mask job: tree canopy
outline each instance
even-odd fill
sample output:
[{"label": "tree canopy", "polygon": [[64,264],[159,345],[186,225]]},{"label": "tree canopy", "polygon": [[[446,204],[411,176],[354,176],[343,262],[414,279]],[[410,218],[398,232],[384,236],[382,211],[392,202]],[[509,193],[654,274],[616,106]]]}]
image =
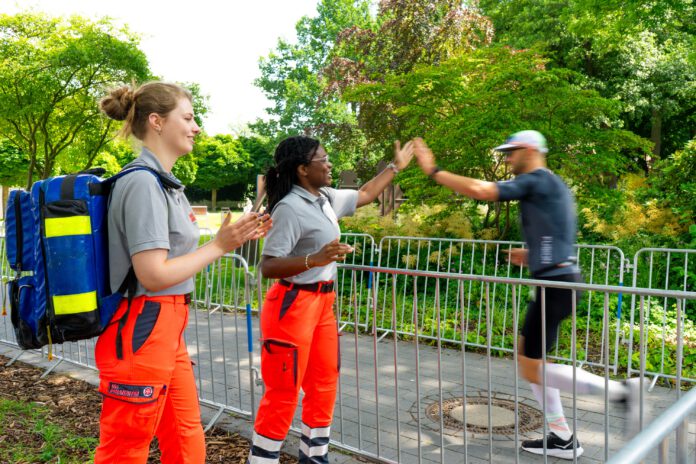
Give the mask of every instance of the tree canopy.
[{"label": "tree canopy", "polygon": [[492,0],[480,0],[482,10],[491,17],[496,29],[496,42],[518,48],[538,47],[550,58],[550,66],[568,68],[581,73],[588,78],[588,86],[597,89],[603,96],[619,101],[622,106],[622,118],[627,129],[653,141],[652,158],[660,158],[679,149],[696,134],[696,35],[693,18],[696,18],[696,6],[692,0],[574,0],[561,2],[553,0],[518,0],[507,2]]},{"label": "tree canopy", "polygon": [[35,177],[45,178],[53,174],[58,162],[58,156],[70,149],[89,165],[112,136],[113,122],[100,114],[97,102],[106,89],[120,83],[145,80],[150,76],[146,57],[138,47],[138,39],[126,30],[117,30],[106,20],[92,21],[76,16],[67,19],[50,17],[34,13],[23,13],[12,16],[0,15],[0,82],[0,135],[30,157],[26,181],[29,186]]},{"label": "tree canopy", "polygon": [[[255,121],[243,135],[200,135],[193,152],[176,163],[173,173],[204,196],[233,186],[234,196],[251,193],[256,175],[266,170],[278,140],[295,133],[318,137],[330,154],[335,170],[356,169],[362,182],[373,176],[378,160],[391,158],[393,140],[424,136],[444,167],[458,173],[495,181],[511,175],[491,148],[517,129],[538,129],[547,137],[550,150],[547,163],[571,185],[581,209],[580,228],[588,239],[599,241],[646,234],[664,240],[693,241],[695,208],[692,199],[696,129],[696,22],[696,6],[692,0],[495,0],[414,2],[407,0],[320,0],[315,15],[301,18],[296,24],[297,41],[281,40],[259,63],[260,76],[255,83],[271,101],[267,118]],[[116,29],[108,19],[54,18],[34,12],[0,17],[0,182],[14,184],[102,164],[111,175],[136,156],[129,143],[113,139],[119,124],[99,114],[98,101],[111,86],[153,79],[135,35],[126,28]],[[396,178],[408,197],[405,210],[425,204],[429,211],[451,216],[457,208],[467,213],[468,234],[512,238],[518,234],[510,220],[515,206],[498,203],[484,205],[460,197],[425,180],[417,169],[409,169]],[[197,83],[184,83],[194,94],[194,108],[200,126],[208,108],[207,96]],[[618,227],[618,221],[630,222],[633,227]]]},{"label": "tree canopy", "polygon": [[196,160],[198,166],[193,185],[199,188],[212,191],[212,204],[214,209],[216,205],[216,196],[217,190],[228,185],[241,183],[247,180],[249,176],[249,169],[253,166],[248,152],[244,150],[242,143],[230,135],[217,135],[212,137],[199,137],[192,155]]},{"label": "tree canopy", "polygon": [[[303,131],[327,140],[340,167],[357,167],[363,180],[372,175],[377,159],[390,157],[392,140],[424,135],[446,168],[465,175],[497,181],[510,175],[491,149],[513,131],[534,128],[545,134],[550,144],[549,165],[573,187],[581,206],[601,214],[598,220],[613,221],[629,202],[664,196],[669,189],[660,190],[658,176],[678,171],[687,188],[689,143],[696,135],[696,32],[692,0],[508,0],[410,2],[405,0],[380,0],[374,9],[350,17],[323,35],[308,28],[299,33],[301,24],[329,23],[337,4],[348,12],[364,3],[325,1],[320,2],[316,16],[298,22],[298,44],[281,43],[261,65],[262,78],[256,83],[266,90],[273,81],[274,110],[270,113],[277,116],[295,104],[295,95],[278,89],[312,89],[302,107],[303,117],[290,116],[283,127],[275,117],[268,121],[269,136]],[[479,206],[426,182],[415,169],[398,176],[412,206],[425,202],[468,208],[475,217]],[[483,226],[490,221],[498,224],[498,237],[514,232],[499,221],[502,205],[495,205],[484,215]],[[677,228],[684,232],[694,218],[682,219],[692,211],[673,197],[657,204],[672,205],[684,224]],[[635,182],[625,181],[636,176],[647,179],[639,193]],[[312,119],[321,115],[322,121],[341,120],[343,124],[322,124]],[[322,53],[317,53],[309,32],[316,36]]]}]

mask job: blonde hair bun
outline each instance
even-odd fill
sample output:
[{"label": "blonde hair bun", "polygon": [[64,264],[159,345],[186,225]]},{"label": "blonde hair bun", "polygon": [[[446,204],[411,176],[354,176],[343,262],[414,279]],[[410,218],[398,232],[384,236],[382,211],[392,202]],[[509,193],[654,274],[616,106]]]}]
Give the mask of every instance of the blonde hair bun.
[{"label": "blonde hair bun", "polygon": [[109,117],[115,120],[121,121],[126,120],[135,100],[135,92],[128,86],[124,86],[113,90],[105,97],[101,100],[100,105],[101,110]]}]

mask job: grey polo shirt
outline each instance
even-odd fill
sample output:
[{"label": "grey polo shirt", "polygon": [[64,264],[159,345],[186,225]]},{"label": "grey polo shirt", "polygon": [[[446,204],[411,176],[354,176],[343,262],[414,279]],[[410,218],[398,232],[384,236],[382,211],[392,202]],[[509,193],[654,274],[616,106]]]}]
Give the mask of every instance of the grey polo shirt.
[{"label": "grey polo shirt", "polygon": [[[158,180],[152,173],[145,171],[137,171],[118,179],[113,186],[108,213],[108,227],[110,282],[112,291],[117,291],[124,279],[131,265],[131,257],[139,252],[154,249],[168,249],[168,259],[188,254],[198,248],[199,230],[191,207],[184,194],[184,189],[163,189]],[[138,283],[136,295],[179,295],[194,291],[193,277],[159,292],[148,292]],[[125,168],[144,164],[161,172],[165,172],[157,157],[144,147],[140,156]]]},{"label": "grey polo shirt", "polygon": [[[302,256],[319,251],[326,244],[340,237],[340,228],[337,220],[342,217],[352,215],[357,207],[358,190],[323,188],[319,197],[296,185],[275,207],[272,213],[273,225],[264,242],[262,255],[272,257],[291,257]],[[335,280],[337,266],[335,262],[325,266],[317,267],[284,279],[299,284]]]}]

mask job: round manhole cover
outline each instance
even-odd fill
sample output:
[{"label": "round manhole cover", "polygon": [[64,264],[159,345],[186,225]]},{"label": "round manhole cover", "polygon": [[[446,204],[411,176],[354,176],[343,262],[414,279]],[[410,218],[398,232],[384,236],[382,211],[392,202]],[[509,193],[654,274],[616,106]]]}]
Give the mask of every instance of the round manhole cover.
[{"label": "round manhole cover", "polygon": [[[515,435],[515,404],[514,397],[497,394],[491,398],[490,407],[490,423],[489,419],[489,399],[487,395],[467,396],[465,405],[461,397],[453,397],[442,400],[443,420],[444,427],[451,430],[464,430],[465,418],[466,414],[466,431],[474,434],[488,434],[489,430],[496,435]],[[518,427],[519,433],[526,433],[537,429],[543,426],[543,415],[541,411],[519,400],[517,406]],[[435,423],[440,424],[440,401],[436,400],[428,405],[425,410],[426,416]]]}]

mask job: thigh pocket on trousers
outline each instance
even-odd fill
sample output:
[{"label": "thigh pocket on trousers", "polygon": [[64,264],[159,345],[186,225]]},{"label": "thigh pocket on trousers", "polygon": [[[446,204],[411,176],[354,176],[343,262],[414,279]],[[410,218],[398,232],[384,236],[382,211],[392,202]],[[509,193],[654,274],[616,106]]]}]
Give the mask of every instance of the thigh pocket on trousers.
[{"label": "thigh pocket on trousers", "polygon": [[298,370],[298,353],[296,345],[285,341],[270,339],[263,340],[261,372],[263,380],[269,388],[282,389],[295,389],[297,385]]},{"label": "thigh pocket on trousers", "polygon": [[144,344],[151,334],[159,316],[161,307],[161,303],[154,301],[145,301],[144,305],[141,312],[137,317],[134,328],[132,339],[132,352],[135,354]]},{"label": "thigh pocket on trousers", "polygon": [[166,385],[150,382],[124,382],[106,379],[101,379],[99,391],[105,397],[102,415],[102,425],[108,424],[110,432],[117,435],[127,434],[130,439],[136,439],[151,438],[154,434],[156,425],[166,397]]}]

